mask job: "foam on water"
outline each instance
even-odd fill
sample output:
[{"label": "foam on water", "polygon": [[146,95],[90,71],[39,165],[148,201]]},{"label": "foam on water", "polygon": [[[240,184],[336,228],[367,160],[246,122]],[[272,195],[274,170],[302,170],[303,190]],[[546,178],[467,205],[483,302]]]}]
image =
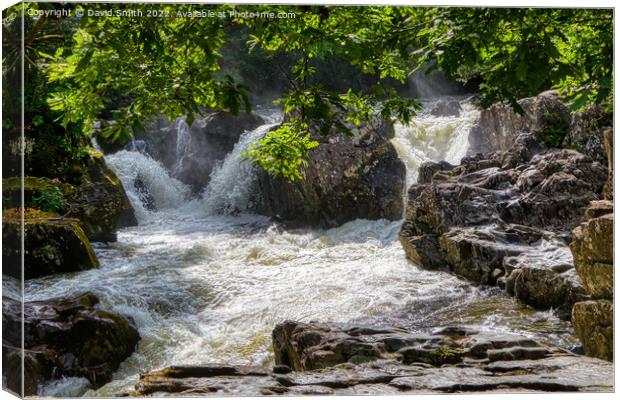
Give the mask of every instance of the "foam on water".
[{"label": "foam on water", "polygon": [[147,155],[137,151],[121,150],[106,157],[106,162],[114,171],[122,182],[131,203],[135,210],[137,219],[141,223],[147,222],[153,215],[143,204],[140,191],[136,187],[136,180],[141,181],[153,198],[156,208],[161,212],[175,209],[189,200],[190,190],[188,186],[173,178],[164,166]]},{"label": "foam on water", "polygon": [[426,161],[439,161],[443,160],[455,165],[459,164],[461,159],[467,154],[469,133],[479,116],[479,111],[471,104],[466,101],[460,102],[462,108],[458,116],[436,116],[427,111],[432,107],[433,102],[427,102],[423,111],[407,127],[396,123],[395,130],[395,137],[392,141],[399,155],[406,165],[407,169],[407,186],[416,182],[419,168]]},{"label": "foam on water", "polygon": [[220,166],[212,172],[209,183],[203,194],[202,206],[206,213],[213,215],[248,211],[256,199],[252,196],[256,194],[256,180],[257,168],[248,161],[243,155],[250,145],[262,138],[275,124],[266,124],[252,131],[248,131],[242,134],[238,142]]},{"label": "foam on water", "polygon": [[[170,176],[160,164],[141,153],[122,151],[107,157],[108,163],[119,176],[138,215],[140,226],[119,230],[117,243],[93,244],[102,267],[74,274],[58,275],[27,281],[26,300],[34,300],[91,291],[101,298],[102,306],[134,318],[142,338],[137,351],[121,365],[112,382],[99,389],[86,392],[86,396],[111,396],[131,390],[141,372],[172,365],[209,363],[266,364],[273,362],[270,335],[274,325],[287,319],[394,324],[420,331],[450,324],[468,325],[483,330],[517,332],[558,343],[570,342],[566,324],[549,313],[524,310],[497,289],[480,289],[446,273],[420,269],[407,260],[398,240],[398,232],[402,221],[356,220],[330,230],[284,230],[265,217],[243,213],[231,215],[231,211],[248,210],[256,171],[241,159],[243,151],[268,131],[275,120],[251,132],[246,132],[213,176],[201,199],[190,199],[188,188]],[[421,115],[411,128],[398,127],[395,140],[413,178],[421,161],[445,159],[456,163],[466,149],[464,139],[470,116],[437,118]],[[158,212],[144,210],[134,183],[138,175],[153,196]],[[46,386],[40,393],[58,393]]]}]

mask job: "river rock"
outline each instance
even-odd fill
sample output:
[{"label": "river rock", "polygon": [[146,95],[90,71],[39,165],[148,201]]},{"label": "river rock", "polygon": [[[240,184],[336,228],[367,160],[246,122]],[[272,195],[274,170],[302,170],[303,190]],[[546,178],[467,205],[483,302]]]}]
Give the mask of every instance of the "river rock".
[{"label": "river rock", "polygon": [[[590,218],[573,230],[572,235],[573,239],[570,245],[574,260],[575,267],[585,286],[591,296],[596,299],[613,299],[613,231],[614,222],[613,204],[609,201],[594,202],[592,207],[586,213]],[[605,211],[612,211],[596,217],[596,215]]]},{"label": "river rock", "polygon": [[137,220],[122,183],[112,170],[107,166],[101,153],[94,152],[86,163],[84,176],[81,183],[76,189],[75,195],[69,198],[69,216],[79,219],[88,238],[92,241],[116,241],[116,231],[121,228],[137,225]]},{"label": "river rock", "polygon": [[393,124],[376,117],[370,124],[350,127],[352,131],[351,137],[333,129],[328,135],[320,135],[317,128],[311,128],[312,139],[319,142],[319,146],[310,151],[308,163],[303,169],[304,178],[300,181],[291,182],[284,179],[270,176],[265,171],[260,171],[258,181],[259,203],[258,212],[275,218],[289,225],[334,227],[357,218],[398,220],[402,218],[404,185],[406,170],[390,140],[394,135]]},{"label": "river rock", "polygon": [[612,201],[604,200],[591,203],[585,214],[585,221],[579,226],[573,230],[570,247],[573,255],[576,270],[584,284],[587,291],[594,300],[576,303],[572,310],[572,317],[576,335],[580,340],[587,355],[612,360],[613,356],[613,237],[614,218]]},{"label": "river rock", "polygon": [[462,108],[458,100],[440,100],[435,102],[432,106],[430,110],[430,114],[434,116],[442,117],[449,116],[459,116],[460,112],[461,112]]},{"label": "river rock", "polygon": [[[481,119],[481,124],[499,133],[498,151],[484,154],[479,153],[465,157],[458,166],[431,162],[423,164],[418,182],[409,188],[404,222],[400,234],[400,240],[408,258],[425,268],[446,269],[477,284],[498,284],[527,304],[544,309],[552,307],[561,310],[563,316],[570,316],[573,303],[589,298],[580,279],[574,272],[567,244],[570,233],[581,221],[584,212],[591,202],[599,199],[607,177],[607,168],[576,150],[549,148],[543,133],[548,120],[567,119],[566,110],[553,93],[521,101],[526,113],[522,117],[500,107]],[[556,116],[545,115],[555,110]]]},{"label": "river rock", "polygon": [[[132,354],[140,338],[132,322],[119,314],[102,310],[96,306],[99,301],[91,292],[74,297],[24,303],[24,337],[25,395],[37,395],[37,386],[51,380],[63,377],[83,377],[89,380],[92,387],[97,388],[110,381],[113,373],[122,361]],[[3,379],[6,379],[7,387],[17,393],[21,393],[21,359],[22,303],[3,296]]]},{"label": "river rock", "polygon": [[608,300],[594,300],[592,301],[586,301],[575,304],[572,311],[572,319],[576,335],[580,340],[582,344],[586,355],[612,361],[613,359],[613,325],[614,307],[612,302]]},{"label": "river rock", "polygon": [[189,127],[182,117],[173,123],[162,117],[150,121],[145,130],[136,134],[136,139],[146,142],[145,150],[150,156],[159,161],[170,170],[174,177],[191,186],[194,191],[198,192],[206,187],[210,179],[210,175],[216,166],[220,164],[239,140],[240,136],[246,131],[252,130],[265,123],[261,117],[254,113],[242,113],[235,115],[229,112],[220,111],[209,114],[206,118],[194,120]]},{"label": "river rock", "polygon": [[[479,122],[471,130],[469,138],[469,154],[484,153],[510,150],[517,136],[524,132],[536,132],[539,141],[543,141],[545,135],[556,132],[560,135],[559,140],[560,144],[571,122],[571,116],[566,105],[560,99],[556,91],[548,91],[534,97],[519,100],[518,104],[524,112],[520,114],[511,105],[497,104],[481,111]],[[576,126],[574,131],[578,132]]]},{"label": "river rock", "polygon": [[[51,213],[46,213],[26,208],[23,228],[24,242],[24,274],[23,279],[29,279],[56,273],[74,272],[98,267],[99,263],[79,220],[72,218],[67,218]],[[3,227],[2,231],[3,245],[3,273],[22,280],[21,261],[21,235],[22,229],[20,213],[18,209],[3,210]]]},{"label": "river rock", "polygon": [[608,166],[608,160],[605,149],[604,140],[604,131],[613,126],[613,117],[612,113],[605,111],[603,107],[599,105],[594,105],[582,111],[572,113],[570,123],[565,137],[562,143],[562,147],[575,149],[597,161],[604,165]]},{"label": "river rock", "polygon": [[558,349],[546,347],[531,339],[515,335],[483,333],[460,327],[451,327],[428,333],[411,332],[401,328],[364,326],[286,321],[276,326],[272,334],[276,364],[284,363],[272,368],[232,365],[210,364],[195,366],[176,366],[142,374],[133,395],[171,396],[200,395],[247,395],[251,396],[280,394],[294,396],[310,394],[366,395],[416,393],[491,392],[501,392],[507,389],[523,391],[613,391],[613,364],[588,357],[574,355]]},{"label": "river rock", "polygon": [[589,297],[579,277],[571,265],[567,271],[559,271],[547,265],[537,265],[524,265],[511,273],[510,280],[514,281],[511,285],[514,296],[523,302],[536,308],[541,309],[557,308],[561,317],[570,318],[572,305]]},{"label": "river rock", "polygon": [[54,211],[70,218],[78,218],[86,235],[91,241],[115,241],[117,229],[138,224],[122,184],[113,171],[108,168],[101,154],[93,151],[74,168],[80,173],[79,184],[75,185],[55,179],[44,177],[24,176],[23,180],[19,177],[12,177],[3,179],[4,208],[17,208],[21,206],[21,189],[23,185],[25,207],[37,209],[42,206],[37,200],[45,194],[55,190],[62,197],[63,207]]}]

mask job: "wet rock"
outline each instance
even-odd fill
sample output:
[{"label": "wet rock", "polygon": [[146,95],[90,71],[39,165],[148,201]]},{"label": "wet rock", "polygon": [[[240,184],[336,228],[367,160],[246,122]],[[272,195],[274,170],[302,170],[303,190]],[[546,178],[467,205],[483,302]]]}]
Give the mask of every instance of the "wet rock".
[{"label": "wet rock", "polygon": [[69,215],[79,219],[88,238],[92,241],[116,241],[116,231],[120,228],[137,225],[137,219],[121,182],[111,169],[106,165],[102,153],[93,153],[85,164],[83,182],[77,187],[75,195],[69,201],[70,211]]},{"label": "wet rock", "polygon": [[400,240],[408,258],[424,268],[448,270],[477,284],[500,285],[526,303],[535,307],[561,309],[564,316],[570,316],[571,305],[588,297],[574,271],[567,243],[570,232],[579,224],[590,202],[598,200],[607,176],[606,167],[575,150],[550,148],[548,135],[554,124],[569,120],[568,111],[554,93],[545,93],[537,97],[520,101],[526,113],[520,116],[510,109],[498,105],[484,112],[477,131],[472,133],[473,139],[481,132],[495,144],[478,142],[479,149],[496,150],[485,154],[479,153],[463,158],[457,167],[443,163],[430,163],[422,168],[418,182],[409,188],[404,222],[400,234]]},{"label": "wet rock", "polygon": [[432,115],[441,117],[448,116],[459,116],[461,109],[462,109],[459,101],[455,100],[440,100],[435,103],[432,107],[430,111]]},{"label": "wet rock", "polygon": [[420,232],[419,228],[419,224],[405,222],[401,228],[399,239],[404,250],[408,258],[417,264],[424,267],[434,269],[439,269],[447,265],[443,257],[439,246],[439,242],[436,235]]},{"label": "wet rock", "polygon": [[318,128],[311,128],[312,139],[318,141],[320,145],[311,151],[308,163],[303,169],[304,180],[294,182],[290,182],[282,178],[268,176],[266,172],[260,171],[258,180],[260,204],[257,209],[259,213],[273,217],[291,226],[311,226],[334,227],[357,218],[398,220],[402,217],[405,168],[390,140],[394,136],[393,125],[378,118],[371,125],[351,126],[352,132],[351,136],[340,133],[334,127],[329,135],[320,135]]},{"label": "wet rock", "polygon": [[[339,324],[305,323],[287,321],[275,327],[273,334],[276,363],[285,363],[294,371],[283,374],[264,368],[213,365],[174,367],[142,374],[134,395],[176,396],[195,395],[271,395],[334,394],[338,395],[371,394],[478,392],[501,392],[510,389],[525,391],[613,391],[613,365],[605,361],[571,355],[556,349],[543,347],[534,340],[515,335],[482,333],[461,327],[447,327],[428,334],[409,332],[399,328],[343,325]],[[361,362],[351,362],[356,356],[367,357],[369,347],[377,351],[372,358]],[[309,360],[323,360],[320,369]],[[329,351],[338,356],[325,358],[322,353]],[[332,350],[348,348],[348,353]]]},{"label": "wet rock", "polygon": [[572,235],[573,239],[570,245],[574,260],[576,270],[583,282],[589,294],[596,299],[613,299],[613,237],[614,213],[603,214],[613,208],[613,204],[609,202],[595,202],[586,213],[586,217],[592,217],[573,230]]},{"label": "wet rock", "polygon": [[[24,191],[24,205],[29,208],[49,210],[38,200],[44,194],[53,190],[59,193],[61,202],[53,206],[62,208],[54,211],[67,217],[79,219],[86,236],[92,241],[115,241],[117,229],[138,224],[132,207],[120,180],[106,164],[102,154],[93,150],[77,164],[73,166],[73,172],[79,176],[79,184],[74,185],[54,179],[43,177],[26,176],[23,181]],[[4,208],[21,206],[21,190],[22,182],[19,177],[3,179],[3,194],[7,201]]]},{"label": "wet rock", "polygon": [[487,351],[487,356],[490,362],[500,361],[521,360],[529,359],[534,360],[543,358],[551,353],[548,349],[541,347],[512,347],[508,348]]},{"label": "wet rock", "polygon": [[499,236],[476,229],[455,228],[440,237],[439,242],[444,259],[450,264],[454,273],[478,284],[494,284],[493,271],[502,267],[502,261],[504,257],[518,254],[523,250],[511,243],[503,243],[498,240]]},{"label": "wet rock", "polygon": [[[35,395],[37,386],[47,381],[64,377],[85,377],[93,387],[97,388],[110,381],[119,364],[133,352],[140,338],[138,333],[130,321],[118,314],[102,310],[96,306],[99,301],[93,294],[87,293],[76,297],[24,303],[24,318],[23,323],[25,358],[25,395]],[[3,364],[8,388],[19,393],[20,379],[15,372],[22,370],[18,366],[21,361],[20,355],[22,324],[21,315],[22,307],[21,302],[3,296]]]},{"label": "wet rock", "polygon": [[381,343],[371,343],[360,340],[358,336],[352,336],[323,324],[304,324],[288,321],[276,326],[273,331],[272,336],[276,364],[287,365],[295,371],[302,371],[318,369],[349,362],[356,363],[377,359],[381,357],[383,347]]},{"label": "wet rock", "polygon": [[[98,267],[99,263],[90,243],[83,230],[79,220],[72,218],[65,218],[53,213],[46,213],[26,208],[23,229],[24,245],[23,266],[24,272],[23,279],[29,279],[57,273],[74,272]],[[22,279],[21,246],[21,237],[22,229],[20,213],[18,209],[3,210],[3,273],[18,279]]]},{"label": "wet rock", "polygon": [[614,224],[613,203],[606,200],[592,203],[585,214],[585,221],[578,227],[574,229],[570,246],[573,256],[576,270],[584,284],[587,291],[594,300],[576,303],[572,310],[572,317],[576,335],[583,345],[585,354],[609,360],[613,360],[613,228]]},{"label": "wet rock", "polygon": [[141,176],[138,175],[134,181],[134,187],[142,204],[143,204],[144,208],[150,211],[156,211],[155,200],[153,196],[149,191],[147,187],[144,183]]},{"label": "wet rock", "polygon": [[456,364],[461,362],[463,358],[462,349],[452,345],[444,344],[440,346],[425,346],[407,347],[398,351],[402,356],[402,361],[407,364],[420,363],[429,364],[437,367],[446,364]]},{"label": "wet rock", "polygon": [[570,317],[571,310],[573,305],[588,298],[586,291],[575,271],[572,267],[567,271],[559,273],[546,266],[534,265],[526,265],[511,274],[515,274],[513,286],[514,296],[518,299],[527,304],[540,309],[545,309],[557,307],[561,317]]},{"label": "wet rock", "polygon": [[431,182],[432,179],[435,173],[442,171],[448,171],[453,170],[454,166],[444,161],[438,162],[426,162],[421,165],[418,172],[418,183],[422,184]]},{"label": "wet rock", "polygon": [[585,354],[590,356],[612,361],[613,357],[613,302],[606,300],[589,301],[581,302],[574,305],[572,312],[572,319],[576,335],[580,340],[583,346]]}]

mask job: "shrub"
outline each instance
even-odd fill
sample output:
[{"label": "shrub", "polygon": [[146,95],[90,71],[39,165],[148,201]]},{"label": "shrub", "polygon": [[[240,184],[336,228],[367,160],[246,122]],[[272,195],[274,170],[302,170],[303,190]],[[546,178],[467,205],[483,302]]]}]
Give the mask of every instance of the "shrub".
[{"label": "shrub", "polygon": [[38,208],[44,211],[55,212],[60,212],[65,209],[67,203],[65,198],[62,192],[59,187],[55,186],[49,186],[43,190],[40,195],[33,198],[34,205]]}]

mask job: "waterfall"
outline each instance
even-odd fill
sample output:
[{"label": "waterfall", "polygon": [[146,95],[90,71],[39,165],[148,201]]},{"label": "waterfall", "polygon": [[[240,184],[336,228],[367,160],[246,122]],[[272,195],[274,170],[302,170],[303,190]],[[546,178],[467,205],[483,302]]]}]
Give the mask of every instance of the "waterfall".
[{"label": "waterfall", "polygon": [[154,208],[158,210],[174,209],[188,200],[190,192],[189,187],[172,177],[163,165],[142,152],[122,150],[107,156],[106,161],[115,172],[123,184],[124,188],[140,222],[146,221],[152,213],[148,204],[146,204],[145,193],[147,193],[152,200]]},{"label": "waterfall", "polygon": [[252,196],[255,192],[257,168],[243,157],[243,153],[248,150],[248,146],[260,140],[276,123],[262,125],[254,130],[243,133],[238,142],[224,160],[221,165],[215,168],[211,175],[210,181],[202,195],[203,207],[208,214],[227,214],[250,211],[255,200]]},{"label": "waterfall", "polygon": [[190,132],[190,128],[186,121],[184,117],[178,117],[176,123],[177,138],[176,143],[176,162],[172,170],[173,177],[182,171],[184,158],[190,148],[191,137]]},{"label": "waterfall", "polygon": [[[407,187],[417,181],[419,167],[425,162],[443,160],[455,165],[460,163],[460,160],[467,154],[469,133],[479,116],[479,111],[476,107],[465,100],[457,101],[444,99],[437,101],[423,103],[423,108],[418,116],[408,125],[396,124],[395,129],[395,137],[392,141],[400,157],[404,162],[407,168]],[[454,115],[436,115],[432,113],[433,108],[439,105],[438,101],[442,101],[444,106],[448,103],[451,107],[460,106],[460,110],[452,110]]]},{"label": "waterfall", "polygon": [[[175,153],[176,160],[171,172],[143,151],[144,142],[135,141],[129,151],[125,150],[106,156],[107,162],[119,176],[140,221],[146,221],[155,211],[180,210],[196,216],[230,214],[250,212],[256,201],[257,168],[244,158],[243,153],[281,120],[281,114],[270,109],[262,113],[268,122],[251,131],[244,132],[232,150],[211,174],[209,183],[198,199],[191,199],[189,187],[173,177],[182,169],[184,158],[190,148],[190,128],[183,117],[177,118],[175,125],[177,136]],[[479,110],[464,99],[443,98],[432,101],[425,101],[421,113],[407,126],[395,124],[395,137],[392,142],[407,168],[407,187],[416,181],[420,165],[425,162],[443,160],[457,165],[467,152],[469,131],[478,118]],[[445,115],[434,113],[439,106]]]}]

